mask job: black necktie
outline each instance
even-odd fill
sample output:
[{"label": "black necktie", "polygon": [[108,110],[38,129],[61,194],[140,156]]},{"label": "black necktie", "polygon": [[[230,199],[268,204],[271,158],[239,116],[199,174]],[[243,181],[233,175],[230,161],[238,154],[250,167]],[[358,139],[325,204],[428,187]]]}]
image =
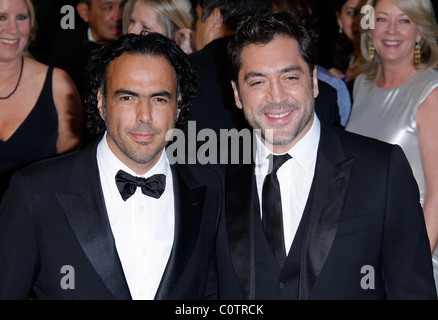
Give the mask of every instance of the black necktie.
[{"label": "black necktie", "polygon": [[269,244],[280,266],[282,266],[286,256],[284,241],[283,221],[280,188],[277,176],[277,171],[285,162],[291,158],[290,154],[278,155],[280,156],[271,155],[272,172],[267,175],[264,181],[262,193],[262,221],[265,234]]},{"label": "black necktie", "polygon": [[159,199],[164,191],[166,182],[166,178],[164,174],[157,174],[150,177],[146,179],[142,177],[135,177],[121,170],[119,170],[116,175],[115,179],[118,188],[123,200],[125,201],[135,193],[137,187],[140,187],[143,194]]}]

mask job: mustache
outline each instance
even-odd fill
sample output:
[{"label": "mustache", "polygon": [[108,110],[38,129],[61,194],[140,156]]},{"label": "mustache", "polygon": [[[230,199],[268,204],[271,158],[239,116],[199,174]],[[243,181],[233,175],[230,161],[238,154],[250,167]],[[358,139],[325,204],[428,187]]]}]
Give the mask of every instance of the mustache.
[{"label": "mustache", "polygon": [[293,110],[299,108],[299,103],[283,102],[278,104],[274,103],[268,103],[261,107],[260,110],[261,113],[267,113],[270,111],[288,111]]},{"label": "mustache", "polygon": [[142,123],[132,128],[128,128],[126,131],[129,133],[144,134],[153,134],[160,135],[162,134],[162,130],[159,129],[154,127],[149,123]]}]

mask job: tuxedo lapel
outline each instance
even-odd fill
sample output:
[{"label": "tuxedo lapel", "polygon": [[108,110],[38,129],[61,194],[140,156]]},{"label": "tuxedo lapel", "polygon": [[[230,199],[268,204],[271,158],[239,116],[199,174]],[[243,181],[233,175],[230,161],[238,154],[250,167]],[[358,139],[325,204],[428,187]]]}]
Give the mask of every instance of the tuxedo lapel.
[{"label": "tuxedo lapel", "polygon": [[107,214],[98,171],[96,157],[96,150],[97,144],[92,144],[79,153],[74,167],[72,172],[68,190],[64,192],[58,191],[56,194],[59,202],[79,242],[87,257],[109,290],[116,299],[131,299],[130,293],[116,249],[114,240]]},{"label": "tuxedo lapel", "polygon": [[318,152],[314,178],[306,207],[308,215],[305,231],[301,257],[299,299],[306,299],[310,292],[325,263],[335,237],[349,181],[351,171],[353,164],[353,159],[345,159],[338,136],[332,128],[325,127],[321,123],[321,137]]},{"label": "tuxedo lapel", "polygon": [[226,171],[225,185],[226,199],[225,207],[226,221],[229,248],[232,260],[242,294],[243,299],[247,300],[255,298],[255,264],[254,266],[253,207],[252,194],[255,184],[254,166],[250,164],[244,165],[228,165]]},{"label": "tuxedo lapel", "polygon": [[206,193],[206,186],[200,185],[186,166],[174,165],[171,168],[174,188],[175,210],[175,232],[174,241],[170,257],[155,297],[158,300],[168,299],[171,293],[187,264],[197,240],[200,226]]}]

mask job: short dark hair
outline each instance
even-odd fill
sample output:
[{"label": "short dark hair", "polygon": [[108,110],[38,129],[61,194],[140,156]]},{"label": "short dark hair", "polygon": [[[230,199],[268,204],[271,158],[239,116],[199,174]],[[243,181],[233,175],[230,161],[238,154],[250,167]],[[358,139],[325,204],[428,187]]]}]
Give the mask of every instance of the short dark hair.
[{"label": "short dark hair", "polygon": [[80,2],[86,3],[90,8],[92,1],[93,0],[79,0],[79,3],[82,3]]},{"label": "short dark hair", "polygon": [[228,54],[232,67],[231,71],[233,80],[238,84],[238,75],[241,65],[241,55],[244,48],[252,44],[266,44],[278,37],[289,37],[297,41],[300,55],[308,65],[311,76],[316,63],[316,50],[310,33],[303,27],[295,23],[293,17],[287,12],[268,12],[255,16],[245,18],[239,25],[233,38],[228,45]]},{"label": "short dark hair", "polygon": [[215,8],[219,8],[223,17],[223,24],[227,27],[232,30],[236,30],[238,23],[245,17],[257,14],[257,13],[269,11],[271,6],[271,0],[199,0],[199,4],[202,9],[202,17],[199,17],[203,23],[212,13]]},{"label": "short dark hair", "polygon": [[198,92],[198,76],[195,68],[189,57],[185,54],[175,41],[163,35],[156,33],[143,33],[139,35],[135,34],[129,34],[122,36],[103,45],[93,57],[84,71],[88,86],[87,94],[85,98],[86,124],[90,133],[97,136],[103,133],[106,129],[105,124],[99,113],[97,106],[97,97],[99,89],[105,98],[105,91],[107,80],[107,70],[110,62],[124,54],[148,56],[162,56],[166,58],[173,67],[176,73],[177,79],[177,97],[181,96],[177,104],[180,112],[176,127],[181,128],[188,118],[191,104]]}]

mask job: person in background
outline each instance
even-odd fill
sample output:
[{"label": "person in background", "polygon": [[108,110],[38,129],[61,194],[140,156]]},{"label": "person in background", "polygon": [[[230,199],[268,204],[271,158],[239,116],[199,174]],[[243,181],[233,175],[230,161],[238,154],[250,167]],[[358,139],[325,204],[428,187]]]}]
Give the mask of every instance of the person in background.
[{"label": "person in background", "polygon": [[[197,82],[196,72],[187,56],[174,41],[158,33],[143,35],[127,34],[107,43],[100,49],[87,70],[91,90],[87,99],[87,108],[94,117],[94,128],[100,130],[102,137],[77,152],[40,163],[16,173],[0,207],[0,299],[28,299],[31,295],[39,299],[105,300],[110,299],[143,299],[198,300],[216,293],[206,287],[213,255],[217,220],[221,208],[222,192],[219,174],[205,166],[171,164],[165,150],[168,135],[172,133],[176,122],[185,121],[184,115],[196,94]],[[66,270],[74,272],[74,279],[63,281]]]},{"label": "person in background", "polygon": [[36,34],[35,14],[31,0],[0,0],[0,151],[0,199],[5,189],[11,176],[14,171],[39,160],[79,148],[81,143],[82,104],[77,89],[68,74],[60,69],[40,63],[27,54],[27,46]]},{"label": "person in background", "polygon": [[[234,107],[234,98],[231,86],[230,63],[227,57],[227,47],[239,23],[243,18],[271,10],[271,1],[267,0],[200,0],[196,6],[197,20],[195,27],[195,36],[194,41],[197,52],[191,54],[191,58],[200,70],[200,91],[194,102],[189,120],[195,122],[197,131],[204,129],[212,129],[219,135],[221,129],[235,129],[240,130],[249,127],[242,111]],[[322,120],[334,125],[340,125],[340,119],[336,91],[333,87],[325,83],[321,83],[321,96],[317,103],[317,110]]]},{"label": "person in background", "polygon": [[123,34],[134,33],[138,34],[143,30],[151,32],[157,32],[163,34],[176,41],[178,45],[182,48],[185,53],[189,54],[193,52],[192,37],[192,32],[194,28],[195,18],[194,10],[189,0],[128,0],[125,6],[123,16]]},{"label": "person in background", "polygon": [[[288,12],[295,18],[297,23],[305,27],[309,31],[316,46],[318,46],[319,35],[318,20],[314,13],[314,2],[307,0],[296,0],[292,1],[284,0],[272,0],[272,11],[281,11],[283,10]],[[317,67],[317,78],[327,83],[336,89],[337,93],[337,103],[339,108],[340,122],[344,128],[348,120],[351,110],[351,99],[350,94],[346,85],[341,79],[333,75],[324,67],[318,64]]]},{"label": "person in background", "polygon": [[236,106],[242,110],[254,131],[253,143],[236,142],[237,150],[247,152],[252,162],[237,162],[226,164],[223,176],[225,195],[225,206],[220,220],[216,244],[216,256],[220,299],[292,300],[296,299],[339,300],[416,299],[437,299],[434,282],[430,249],[414,176],[400,147],[351,133],[321,122],[315,112],[315,98],[318,94],[315,50],[309,33],[286,12],[276,12],[250,17],[242,21],[228,50],[234,67],[232,83]]},{"label": "person in background", "polygon": [[434,252],[433,258],[436,282],[438,279],[438,255],[435,249],[438,239],[438,107],[438,73],[435,69],[438,65],[438,48],[437,44],[438,28],[430,0],[411,1],[407,0],[371,0],[366,3],[375,9],[375,28],[363,31],[361,43],[364,60],[362,67],[364,71],[356,80],[354,88],[354,102],[350,119],[346,129],[350,131],[391,143],[400,145],[407,156],[420,190],[419,200],[422,204],[432,252]]},{"label": "person in background", "polygon": [[361,59],[360,42],[360,27],[361,9],[365,2],[365,0],[335,0],[334,3],[337,23],[339,27],[339,35],[335,44],[331,64],[328,68],[329,72],[339,78],[343,79],[346,83],[351,95],[354,82],[355,79],[360,72],[358,68]]},{"label": "person in background", "polygon": [[[87,64],[97,50],[105,43],[122,35],[122,14],[124,5],[127,0],[79,0],[76,9],[78,14],[84,23],[72,30],[68,29],[59,31],[55,36],[53,40],[49,56],[49,63],[54,66],[63,69],[70,75],[79,91],[83,103],[88,90],[84,76],[84,71]],[[90,135],[84,126],[82,133],[82,141],[83,145],[89,144],[95,137]],[[85,118],[83,123],[86,123]]]}]

